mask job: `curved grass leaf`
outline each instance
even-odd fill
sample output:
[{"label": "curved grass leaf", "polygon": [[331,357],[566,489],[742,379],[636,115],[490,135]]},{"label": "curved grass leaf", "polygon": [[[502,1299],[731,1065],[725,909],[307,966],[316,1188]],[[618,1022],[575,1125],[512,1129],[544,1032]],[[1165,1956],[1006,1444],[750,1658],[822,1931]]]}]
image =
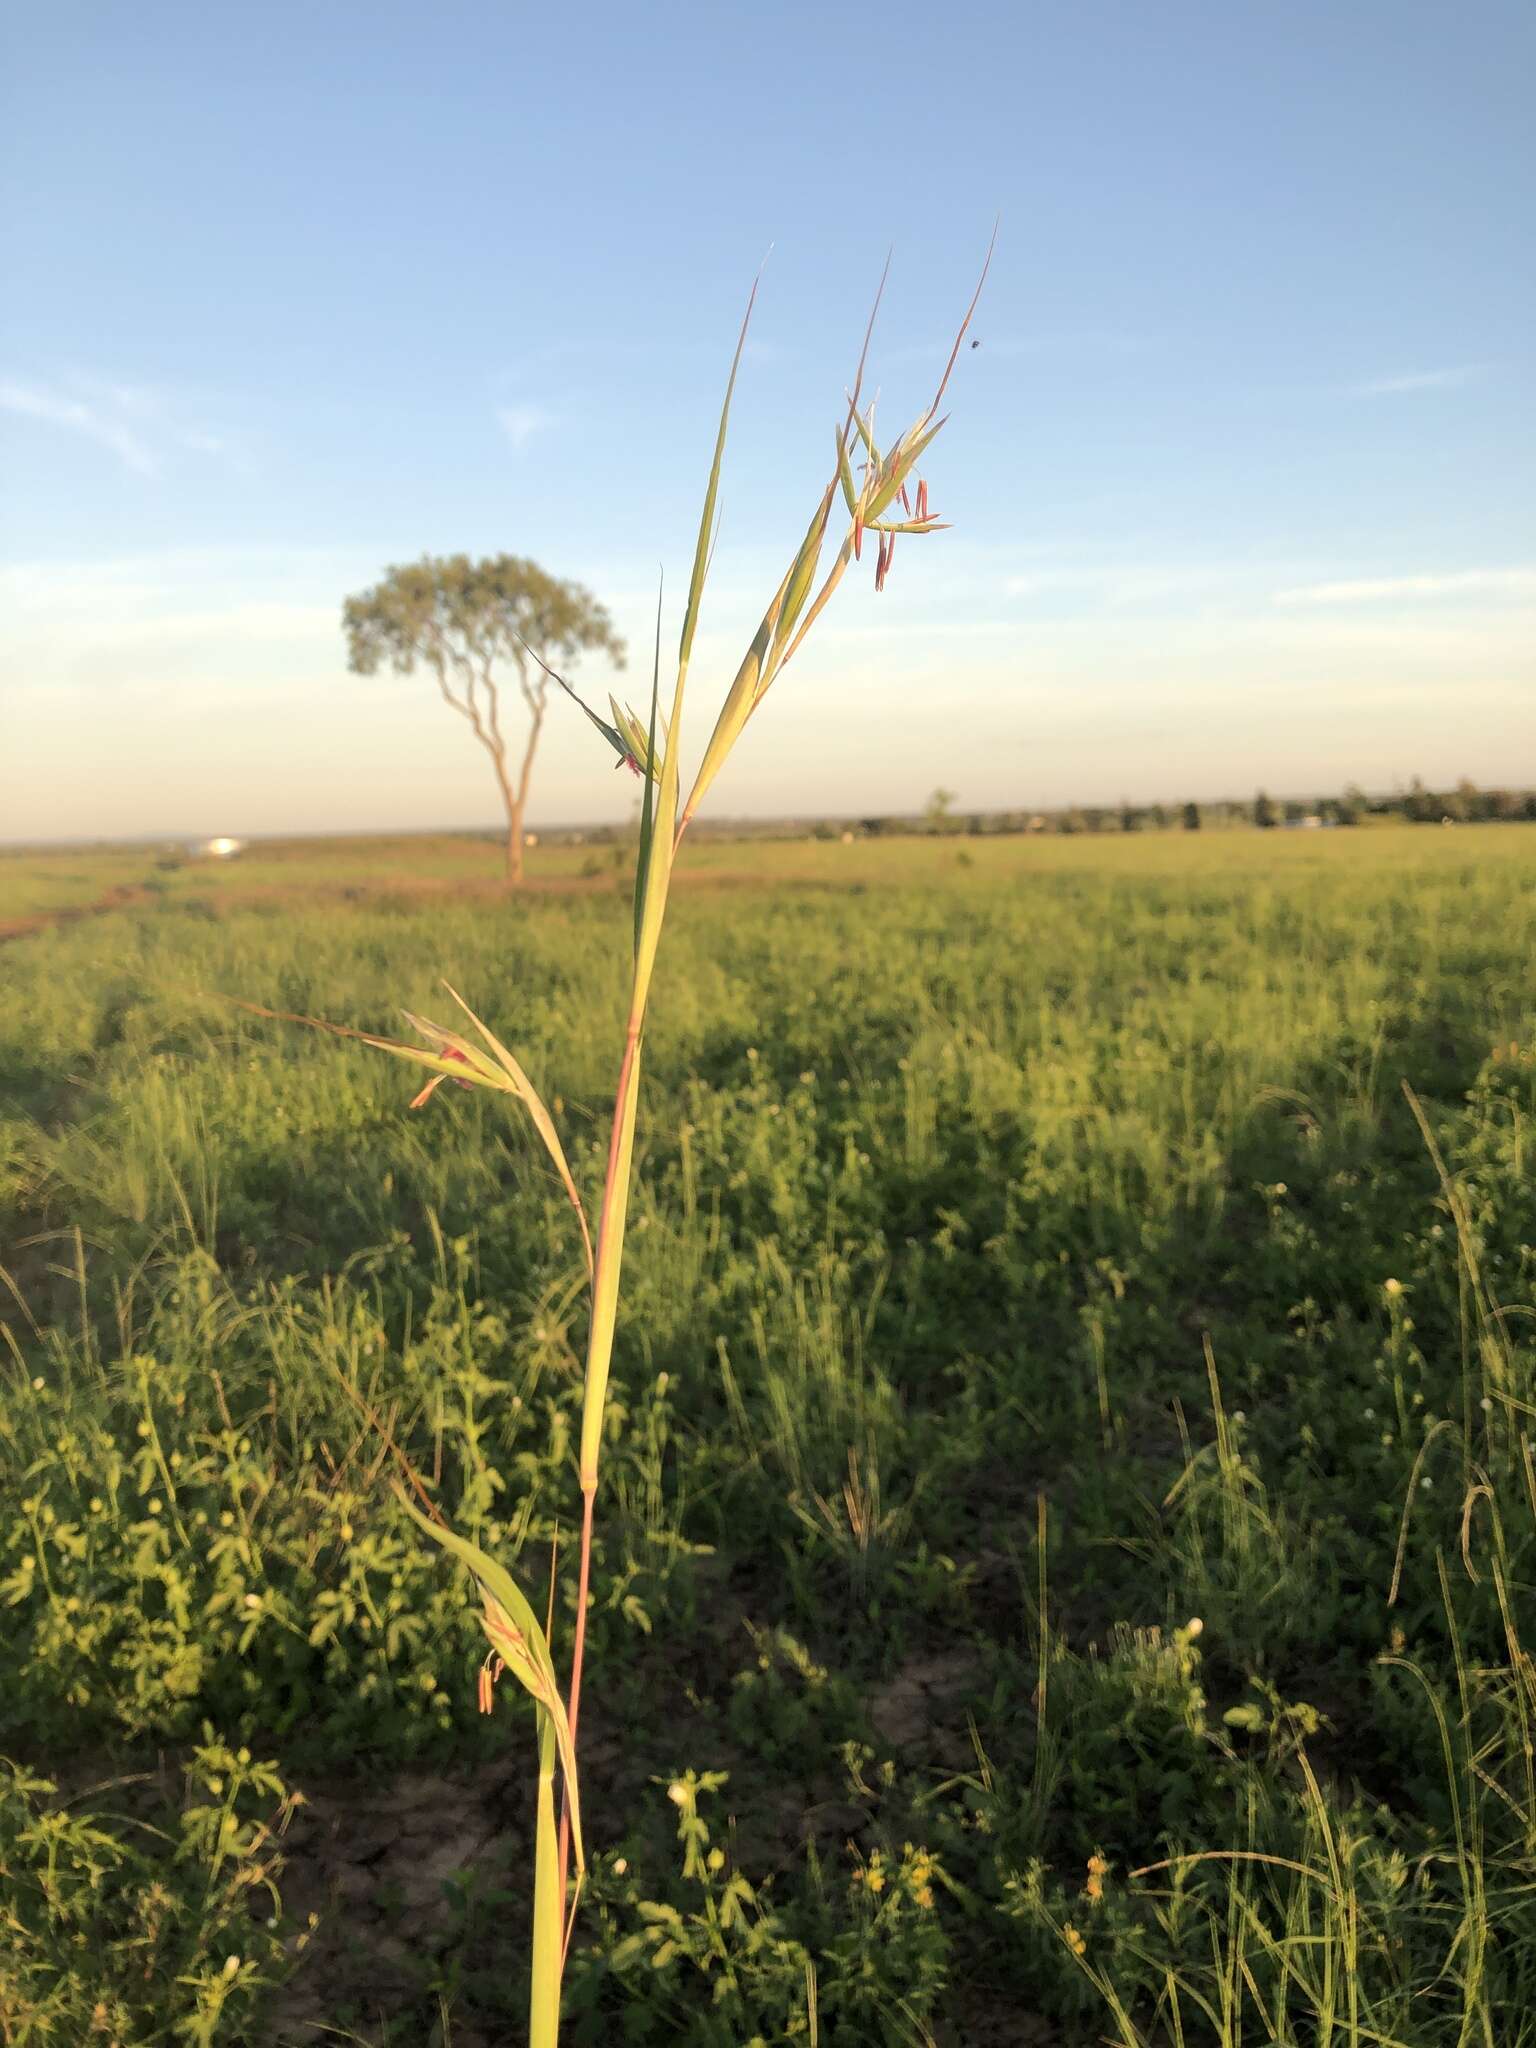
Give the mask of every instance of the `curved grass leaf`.
[{"label": "curved grass leaf", "polygon": [[538,1705],[551,1724],[566,1789],[578,1870],[585,1871],[575,1754],[566,1713],[545,1634],[531,1606],[506,1569],[471,1542],[421,1513],[397,1483],[395,1491],[408,1516],[437,1544],[467,1566],[475,1578],[484,1599],[483,1624],[493,1649]]},{"label": "curved grass leaf", "polygon": [[[584,1207],[554,1122],[537,1091],[516,1058],[447,981],[442,985],[472,1022],[510,1083],[512,1092],[523,1102],[553,1164],[577,1216],[582,1235],[589,1280],[593,1265],[593,1250]],[[416,1029],[435,1028],[413,1019]]]}]

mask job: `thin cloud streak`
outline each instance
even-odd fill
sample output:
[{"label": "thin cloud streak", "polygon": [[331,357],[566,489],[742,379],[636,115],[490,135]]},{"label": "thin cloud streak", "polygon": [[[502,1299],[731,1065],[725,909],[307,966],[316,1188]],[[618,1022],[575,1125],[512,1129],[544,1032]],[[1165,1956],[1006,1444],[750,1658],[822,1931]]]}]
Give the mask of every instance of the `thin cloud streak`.
[{"label": "thin cloud streak", "polygon": [[1358,382],[1349,387],[1351,395],[1362,397],[1394,396],[1462,387],[1481,374],[1486,365],[1470,364],[1441,369],[1392,375]]},{"label": "thin cloud streak", "polygon": [[1277,605],[1323,606],[1468,597],[1536,598],[1536,566],[1476,569],[1450,573],[1381,578],[1326,581],[1277,591],[1272,598]]},{"label": "thin cloud streak", "polygon": [[1205,597],[1234,585],[1240,578],[1241,570],[1232,566],[1176,565],[1143,567],[1062,565],[1009,575],[1003,583],[1006,597],[1025,600],[1077,594],[1107,608],[1117,610],[1165,604],[1169,599]]},{"label": "thin cloud streak", "polygon": [[163,475],[168,459],[182,453],[221,459],[236,459],[228,437],[203,421],[187,418],[191,408],[187,394],[73,372],[57,385],[0,377],[0,412],[78,433],[108,449],[134,474],[155,479]]},{"label": "thin cloud streak", "polygon": [[81,433],[114,453],[131,470],[147,478],[159,475],[159,462],[139,435],[97,406],[42,388],[7,379],[0,382],[0,411]]}]

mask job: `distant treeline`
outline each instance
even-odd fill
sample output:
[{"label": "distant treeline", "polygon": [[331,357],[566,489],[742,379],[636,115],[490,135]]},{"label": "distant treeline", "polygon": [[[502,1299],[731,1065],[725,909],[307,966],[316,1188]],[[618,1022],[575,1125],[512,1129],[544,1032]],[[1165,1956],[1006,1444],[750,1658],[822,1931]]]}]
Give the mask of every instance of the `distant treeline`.
[{"label": "distant treeline", "polygon": [[[842,839],[921,835],[992,836],[1027,834],[1087,834],[1238,829],[1321,829],[1405,822],[1439,825],[1469,822],[1536,822],[1536,789],[1481,789],[1465,778],[1449,789],[1434,790],[1415,777],[1405,790],[1373,795],[1352,784],[1336,795],[1281,799],[1260,790],[1251,798],[1206,802],[1183,802],[966,812],[948,791],[936,790],[923,812],[826,818],[716,819],[694,828],[694,837],[718,839]],[[538,836],[549,844],[581,844],[618,849],[634,843],[634,821],[626,825],[545,827]]]},{"label": "distant treeline", "polygon": [[1464,779],[1449,790],[1432,790],[1416,777],[1405,790],[1371,795],[1351,784],[1338,795],[1279,799],[1260,789],[1251,800],[1082,806],[1040,811],[1008,810],[966,814],[934,801],[922,816],[890,816],[819,822],[810,828],[815,836],[835,838],[850,830],[869,837],[929,832],[982,836],[1029,833],[1085,834],[1255,827],[1261,829],[1315,829],[1363,826],[1388,820],[1430,824],[1473,822],[1536,822],[1536,789],[1481,789]]}]

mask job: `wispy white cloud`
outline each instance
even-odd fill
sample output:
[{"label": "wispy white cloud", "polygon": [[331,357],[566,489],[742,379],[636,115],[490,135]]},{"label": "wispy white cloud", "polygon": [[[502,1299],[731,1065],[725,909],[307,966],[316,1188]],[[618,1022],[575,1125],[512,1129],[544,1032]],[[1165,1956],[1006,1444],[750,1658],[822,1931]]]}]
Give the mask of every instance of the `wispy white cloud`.
[{"label": "wispy white cloud", "polygon": [[5,379],[0,381],[0,411],[80,433],[112,451],[128,468],[145,477],[158,474],[159,462],[141,435],[127,424],[123,407],[93,403],[42,387]]},{"label": "wispy white cloud", "polygon": [[1133,567],[1119,564],[1046,566],[1005,577],[1004,592],[1009,598],[1026,599],[1079,595],[1098,607],[1130,609],[1159,604],[1173,598],[1188,598],[1208,594],[1232,585],[1237,571],[1226,565],[1178,565]]},{"label": "wispy white cloud", "polygon": [[1536,567],[1519,566],[1503,568],[1483,568],[1440,574],[1326,581],[1284,589],[1274,593],[1274,602],[1281,605],[1323,606],[1464,598],[1536,598]]},{"label": "wispy white cloud", "polygon": [[181,547],[116,557],[0,560],[0,608],[25,620],[63,624],[84,624],[88,617],[117,616],[154,606],[170,614],[186,606],[192,592],[204,606],[213,601],[207,593],[232,593],[231,599],[264,595],[273,587],[329,595],[338,586],[365,575],[375,564],[375,551],[361,548],[297,548],[283,544],[228,547]]},{"label": "wispy white cloud", "polygon": [[[1273,594],[1326,571],[1317,559],[1172,560],[1151,534],[1112,559],[1090,555],[1087,541],[988,552],[935,583],[934,605],[960,605],[953,630],[900,575],[877,607],[866,584],[812,644],[812,666],[721,779],[726,813],[912,809],[939,780],[962,791],[966,809],[1230,792],[1262,783],[1300,792],[1361,777],[1523,783],[1536,773],[1529,709],[1536,592],[1462,603],[1274,605]],[[4,697],[26,745],[0,750],[0,839],[119,832],[371,828],[487,822],[495,801],[477,755],[419,677],[349,677],[337,601],[411,546],[409,532],[335,549],[201,547],[107,559],[0,563],[0,611],[8,620]],[[629,801],[578,713],[551,726],[537,790],[540,821],[620,820]],[[695,658],[701,673],[731,673],[783,562],[747,549],[726,554]],[[631,556],[571,565],[606,596],[633,645],[647,644],[655,595]],[[1220,577],[1216,599],[1150,614],[1104,600],[1109,577],[1166,579]],[[1030,609],[1001,595],[1008,576],[1096,576],[1085,601]],[[703,691],[684,724],[702,746],[713,709]]]},{"label": "wispy white cloud", "polygon": [[1362,397],[1376,397],[1402,395],[1461,387],[1475,379],[1487,366],[1482,364],[1469,364],[1440,369],[1396,374],[1360,381],[1348,387],[1350,395]]},{"label": "wispy white cloud", "polygon": [[515,449],[522,450],[536,433],[549,429],[554,423],[554,416],[544,408],[535,404],[500,405],[496,409],[497,421]]},{"label": "wispy white cloud", "polygon": [[192,409],[184,397],[166,390],[82,374],[47,383],[0,377],[0,411],[85,436],[113,453],[130,471],[145,477],[159,477],[169,460],[182,453],[225,458],[232,452],[224,434],[210,431],[205,421],[188,417]]},{"label": "wispy white cloud", "polygon": [[7,688],[34,698],[87,685],[94,694],[157,690],[163,682],[212,670],[256,688],[299,663],[319,672],[341,660],[339,593],[358,586],[374,567],[373,551],[278,547],[177,549],[92,560],[0,560],[0,614],[7,620]]}]

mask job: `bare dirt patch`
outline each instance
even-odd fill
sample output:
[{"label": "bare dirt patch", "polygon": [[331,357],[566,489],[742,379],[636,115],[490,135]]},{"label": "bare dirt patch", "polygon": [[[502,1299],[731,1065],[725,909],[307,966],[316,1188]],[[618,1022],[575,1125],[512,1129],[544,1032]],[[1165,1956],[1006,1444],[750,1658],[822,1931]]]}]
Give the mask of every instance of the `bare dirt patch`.
[{"label": "bare dirt patch", "polygon": [[140,885],[121,885],[87,904],[65,905],[7,920],[0,920],[0,943],[31,936],[57,926],[145,905],[154,900],[149,891]]}]

